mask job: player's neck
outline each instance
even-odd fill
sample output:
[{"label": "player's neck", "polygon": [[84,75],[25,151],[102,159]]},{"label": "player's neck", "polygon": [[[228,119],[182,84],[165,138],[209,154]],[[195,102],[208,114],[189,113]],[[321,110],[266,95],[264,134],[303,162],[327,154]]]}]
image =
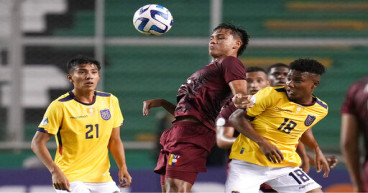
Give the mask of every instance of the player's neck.
[{"label": "player's neck", "polygon": [[299,101],[294,101],[294,102],[304,106],[309,106],[314,104],[315,103],[315,99],[312,95],[311,97],[306,97],[308,98],[297,100]]},{"label": "player's neck", "polygon": [[213,57],[212,58],[211,63],[215,63],[214,62],[226,57],[230,56],[237,57],[236,55],[223,55],[225,56]]},{"label": "player's neck", "polygon": [[72,89],[72,91],[74,95],[77,100],[83,103],[90,103],[94,102],[95,98],[95,91],[79,91],[74,89],[73,91]]}]

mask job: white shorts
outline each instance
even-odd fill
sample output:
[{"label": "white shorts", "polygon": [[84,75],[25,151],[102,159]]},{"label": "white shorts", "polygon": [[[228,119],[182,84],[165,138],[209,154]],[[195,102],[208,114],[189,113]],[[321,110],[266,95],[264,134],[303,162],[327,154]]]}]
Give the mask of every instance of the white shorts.
[{"label": "white shorts", "polygon": [[[87,183],[78,181],[74,181],[70,183],[70,188],[71,192],[70,193],[120,193],[120,189],[119,189],[114,181],[112,181],[101,183]],[[57,193],[69,193],[68,191],[63,190],[59,190],[55,189]]]},{"label": "white shorts", "polygon": [[317,183],[304,172],[301,168],[297,167],[282,167],[278,168],[272,167],[267,167],[261,166],[243,161],[237,160],[232,160],[229,165],[229,171],[225,186],[225,193],[258,193],[261,184],[265,183],[271,186],[275,191],[280,192],[286,193],[288,192],[292,193],[299,192],[307,192],[322,187]]}]

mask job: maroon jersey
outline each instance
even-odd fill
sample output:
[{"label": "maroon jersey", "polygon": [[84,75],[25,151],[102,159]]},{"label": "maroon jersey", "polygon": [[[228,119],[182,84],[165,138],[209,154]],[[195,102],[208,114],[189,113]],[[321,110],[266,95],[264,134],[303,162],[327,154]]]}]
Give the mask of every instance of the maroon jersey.
[{"label": "maroon jersey", "polygon": [[190,115],[195,117],[199,120],[206,126],[215,131],[215,120],[221,108],[232,94],[228,83],[234,80],[246,80],[246,71],[241,61],[237,58],[230,56],[216,60],[212,63],[204,67],[193,74],[187,79],[187,82],[180,87],[177,96],[177,101],[178,103],[175,110],[175,117]]},{"label": "maroon jersey", "polygon": [[366,162],[368,159],[368,106],[368,76],[352,84],[349,89],[342,107],[341,112],[343,114],[345,113],[354,115],[357,119],[358,123],[358,127],[363,131],[364,135],[365,146],[366,154]]},{"label": "maroon jersey", "polygon": [[235,111],[237,110],[237,109],[231,99],[231,97],[222,108],[217,118],[217,119],[222,118],[226,121],[225,122],[224,126],[229,127],[227,126],[231,126],[228,119],[229,119],[230,115]]}]

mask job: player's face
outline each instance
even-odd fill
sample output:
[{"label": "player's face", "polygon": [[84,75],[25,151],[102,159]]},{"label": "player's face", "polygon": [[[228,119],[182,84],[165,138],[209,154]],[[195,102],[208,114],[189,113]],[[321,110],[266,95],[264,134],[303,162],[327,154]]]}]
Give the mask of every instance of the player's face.
[{"label": "player's face", "polygon": [[271,86],[284,86],[286,84],[288,72],[289,72],[289,69],[285,67],[272,67],[270,71],[268,77],[270,81]]},{"label": "player's face", "polygon": [[242,43],[241,42],[239,38],[235,38],[231,33],[232,31],[229,29],[220,29],[213,32],[214,33],[210,36],[209,49],[209,54],[214,58],[220,58],[226,56],[232,56],[237,57],[237,52]]},{"label": "player's face", "polygon": [[290,100],[297,103],[302,104],[308,104],[312,102],[312,97],[314,88],[319,84],[318,80],[316,83],[315,75],[312,74],[307,72],[302,72],[294,70],[290,70],[287,77],[286,88],[287,95]]},{"label": "player's face", "polygon": [[67,78],[73,83],[74,87],[74,89],[84,91],[93,91],[96,89],[100,76],[98,68],[95,64],[82,64],[75,67],[74,68],[71,73],[67,75]]},{"label": "player's face", "polygon": [[259,90],[268,86],[270,86],[269,81],[268,81],[266,73],[265,73],[261,71],[256,71],[258,72],[250,72],[246,73],[247,80],[248,86],[248,93],[252,95],[256,94]]}]

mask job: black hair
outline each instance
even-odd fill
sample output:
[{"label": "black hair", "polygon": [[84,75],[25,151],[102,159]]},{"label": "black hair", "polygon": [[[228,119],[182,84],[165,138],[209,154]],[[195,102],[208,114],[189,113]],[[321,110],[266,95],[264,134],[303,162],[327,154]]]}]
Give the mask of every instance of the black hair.
[{"label": "black hair", "polygon": [[242,44],[238,50],[237,55],[238,56],[242,54],[246,48],[249,42],[249,36],[247,32],[243,29],[230,23],[222,23],[213,29],[213,32],[220,29],[230,29],[231,31],[231,33],[234,37],[234,35],[240,38],[242,42]]},{"label": "black hair", "polygon": [[316,74],[321,75],[324,73],[325,73],[325,68],[321,63],[316,60],[307,58],[301,58],[291,62],[290,67],[290,69],[295,70],[302,72],[307,72]]},{"label": "black hair", "polygon": [[257,66],[251,66],[246,68],[247,73],[252,72],[264,72],[266,75],[266,71],[262,68]]},{"label": "black hair", "polygon": [[95,59],[94,58],[82,55],[78,55],[70,59],[67,63],[67,72],[70,73],[73,68],[82,64],[95,64],[100,71],[101,67],[101,66],[99,62]]},{"label": "black hair", "polygon": [[280,67],[284,67],[289,69],[290,67],[287,65],[283,63],[274,63],[276,64],[272,64],[272,65],[268,67],[266,71],[267,71],[267,75],[268,74],[270,73],[272,68]]}]

